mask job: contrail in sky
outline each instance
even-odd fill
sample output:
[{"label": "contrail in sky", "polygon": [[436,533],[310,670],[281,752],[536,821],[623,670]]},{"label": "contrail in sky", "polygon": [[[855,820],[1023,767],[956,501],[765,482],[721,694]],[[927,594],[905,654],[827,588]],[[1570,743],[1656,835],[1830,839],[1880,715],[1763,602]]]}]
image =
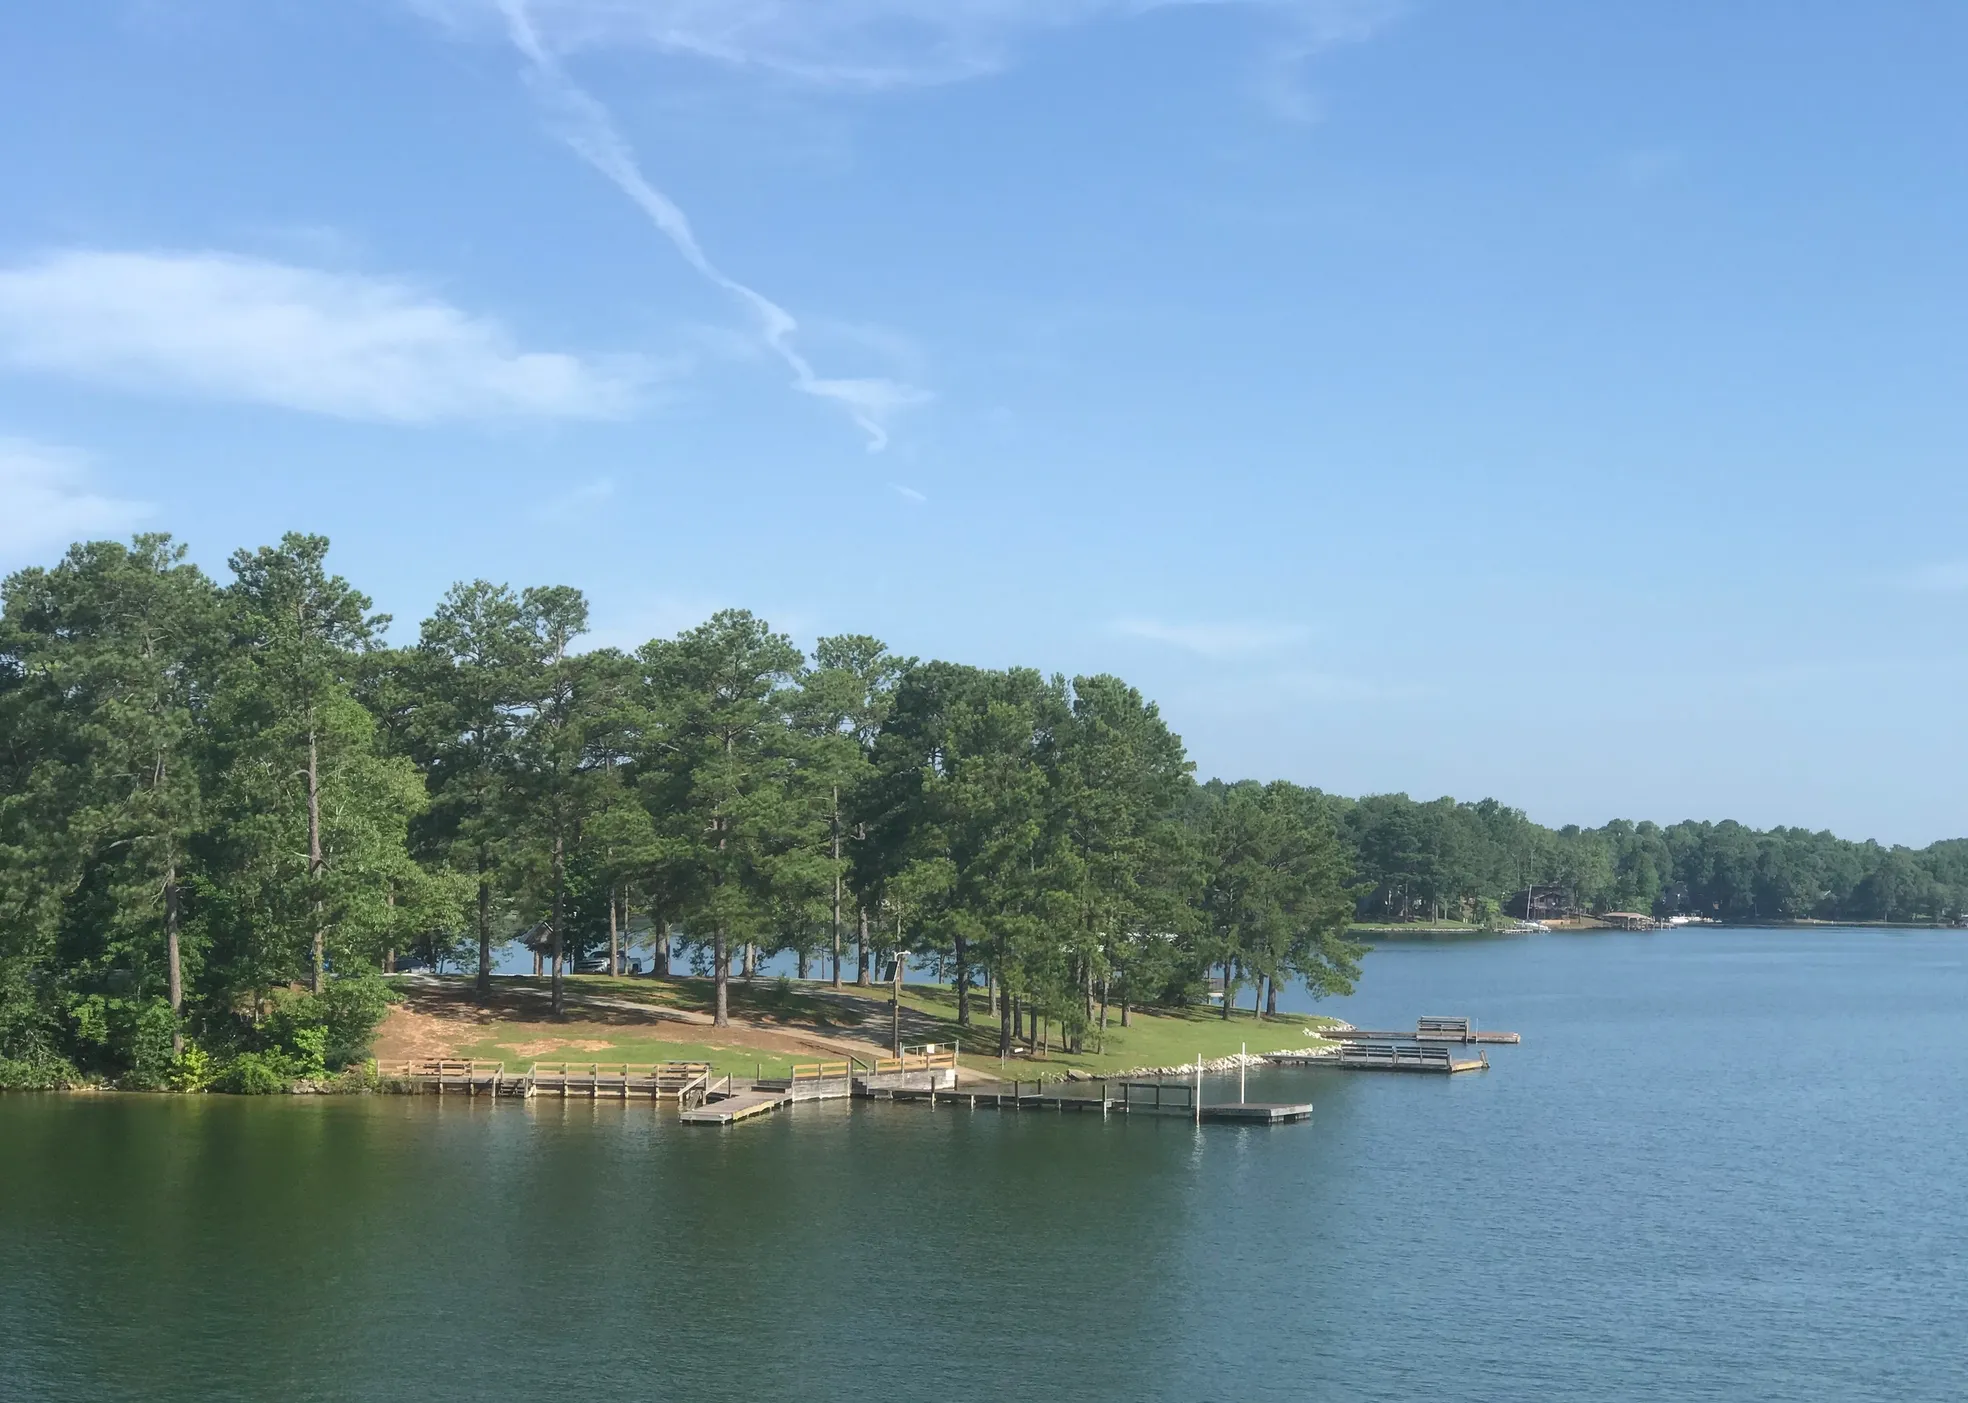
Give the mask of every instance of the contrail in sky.
[{"label": "contrail in sky", "polygon": [[819,376],[792,343],[798,322],[783,307],[720,270],[703,251],[684,212],[644,176],[632,148],[617,128],[606,108],[570,77],[540,39],[522,0],[498,0],[512,41],[528,62],[532,83],[558,117],[563,138],[586,161],[627,195],[652,221],[700,275],[743,302],[759,320],[766,345],[793,371],[794,386],[802,392],[841,403],[869,437],[869,451],[880,451],[889,442],[882,415],[920,399],[918,391],[887,378],[832,378]]}]

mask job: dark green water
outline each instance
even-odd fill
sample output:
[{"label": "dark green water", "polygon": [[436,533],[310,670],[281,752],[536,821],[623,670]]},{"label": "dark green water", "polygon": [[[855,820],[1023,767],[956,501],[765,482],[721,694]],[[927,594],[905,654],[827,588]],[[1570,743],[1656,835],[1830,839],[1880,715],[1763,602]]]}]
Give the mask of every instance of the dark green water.
[{"label": "dark green water", "polygon": [[1486,1074],[1451,1079],[1329,1072],[1269,1073],[1250,1093],[1317,1101],[1312,1124],[1261,1129],[832,1104],[730,1130],[679,1127],[643,1106],[407,1099],[0,1098],[0,1399],[809,1400],[1339,1400],[1424,1394],[1465,1399],[1968,1399],[1967,936],[1716,931],[1389,946],[1371,955],[1363,994],[1337,1010],[1365,1027],[1464,1011],[1527,1036]]}]

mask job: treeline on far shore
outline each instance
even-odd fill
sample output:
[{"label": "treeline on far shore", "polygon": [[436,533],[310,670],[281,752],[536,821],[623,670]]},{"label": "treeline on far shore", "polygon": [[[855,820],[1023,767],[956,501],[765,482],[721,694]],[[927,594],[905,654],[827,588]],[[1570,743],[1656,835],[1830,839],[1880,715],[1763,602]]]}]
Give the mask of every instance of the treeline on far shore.
[{"label": "treeline on far shore", "polygon": [[1838,838],[1829,832],[1782,827],[1759,831],[1733,821],[1658,823],[1617,820],[1598,828],[1546,828],[1498,802],[1414,801],[1403,794],[1328,800],[1360,881],[1360,918],[1373,921],[1463,920],[1621,911],[1657,916],[1698,915],[1726,922],[1828,921],[1953,923],[1968,915],[1968,839],[1949,839],[1918,849]]},{"label": "treeline on far shore", "polygon": [[1960,843],[1911,852],[1782,829],[1760,834],[1731,823],[1548,830],[1496,801],[1343,799],[1283,781],[1203,784],[1156,707],[1121,680],[898,658],[866,635],[822,637],[809,654],[743,610],[633,650],[582,649],[587,602],[572,588],[454,585],[410,639],[393,646],[369,599],[328,567],[326,540],[299,534],[231,556],[225,582],[204,575],[167,536],[89,543],[6,579],[0,612],[0,1087],[108,1080],[125,1086],[273,1090],[359,1065],[388,1003],[381,973],[409,960],[474,969],[484,993],[499,949],[523,941],[546,963],[557,1013],[570,967],[640,943],[662,974],[679,958],[711,975],[720,1024],[733,965],[788,951],[802,974],[859,984],[902,951],[955,985],[961,1023],[993,1025],[1000,1045],[1055,1027],[1069,1047],[1092,1046],[1137,1006],[1202,1004],[1214,983],[1263,1017],[1294,983],[1317,996],[1351,991],[1362,951],[1347,933],[1359,919],[1495,921],[1524,889],[1587,909],[1696,910],[1721,917],[1906,917],[1960,912],[1968,875]]}]

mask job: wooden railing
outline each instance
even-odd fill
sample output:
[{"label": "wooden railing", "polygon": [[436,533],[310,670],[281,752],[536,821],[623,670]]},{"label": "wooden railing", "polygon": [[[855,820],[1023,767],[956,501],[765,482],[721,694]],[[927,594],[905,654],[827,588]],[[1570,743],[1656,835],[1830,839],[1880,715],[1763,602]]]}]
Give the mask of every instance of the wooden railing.
[{"label": "wooden railing", "polygon": [[532,1063],[525,1073],[506,1074],[503,1063],[447,1059],[400,1059],[373,1062],[379,1079],[411,1082],[443,1093],[447,1088],[462,1088],[473,1093],[482,1088],[503,1095],[534,1095],[541,1091],[562,1096],[583,1095],[589,1098],[645,1096],[655,1099],[676,1098],[680,1103],[701,1102],[708,1093],[712,1066],[705,1062],[629,1063]]},{"label": "wooden railing", "polygon": [[792,1082],[834,1080],[846,1078],[851,1075],[852,1065],[847,1059],[793,1064],[790,1073]]},{"label": "wooden railing", "polygon": [[958,1051],[955,1045],[942,1046],[928,1045],[922,1048],[903,1048],[900,1056],[876,1057],[872,1070],[876,1074],[919,1071],[954,1070],[957,1066]]},{"label": "wooden railing", "polygon": [[1343,1065],[1425,1066],[1448,1065],[1451,1060],[1450,1048],[1440,1045],[1405,1046],[1386,1044],[1348,1043],[1343,1045],[1337,1060]]},{"label": "wooden railing", "polygon": [[460,1059],[401,1059],[389,1061],[375,1059],[373,1063],[379,1078],[392,1080],[439,1081],[462,1084],[469,1081],[495,1080],[503,1076],[503,1063]]}]

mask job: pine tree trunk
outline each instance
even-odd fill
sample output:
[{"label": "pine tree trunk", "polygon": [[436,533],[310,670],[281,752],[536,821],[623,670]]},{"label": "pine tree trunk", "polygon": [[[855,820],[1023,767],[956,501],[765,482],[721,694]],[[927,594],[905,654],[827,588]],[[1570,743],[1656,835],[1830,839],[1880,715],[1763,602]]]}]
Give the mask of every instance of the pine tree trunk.
[{"label": "pine tree trunk", "polygon": [[671,974],[671,939],[667,919],[658,915],[653,921],[656,937],[652,954],[652,975],[667,977]]},{"label": "pine tree trunk", "polygon": [[832,790],[833,800],[831,845],[835,869],[832,904],[832,982],[835,989],[842,989],[842,879],[839,867],[841,844],[839,805],[839,789],[836,785]]},{"label": "pine tree trunk", "polygon": [[479,957],[476,990],[480,998],[489,997],[491,989],[491,965],[489,856],[484,845],[480,844],[477,855],[478,874],[476,915]]},{"label": "pine tree trunk", "polygon": [[558,1017],[564,1010],[563,971],[563,928],[565,888],[564,845],[562,836],[556,831],[552,848],[553,893],[551,947],[551,1011]]},{"label": "pine tree trunk", "polygon": [[167,967],[167,996],[174,1020],[172,1039],[174,1061],[183,1057],[184,1040],[181,1022],[183,999],[179,897],[176,865],[174,860],[167,867],[163,890]]},{"label": "pine tree trunk", "polygon": [[721,923],[714,930],[714,1026],[723,1027],[729,1026],[728,1005],[728,989],[730,978],[730,949],[725,929]]},{"label": "pine tree trunk", "polygon": [[325,988],[325,934],[323,922],[323,905],[319,893],[319,886],[325,867],[321,835],[317,739],[310,710],[308,735],[307,792],[308,822],[308,873],[310,886],[314,889],[312,947],[312,992],[319,996]]},{"label": "pine tree trunk", "polygon": [[960,930],[954,937],[954,946],[957,1013],[958,1027],[970,1027],[970,975],[967,939]]},{"label": "pine tree trunk", "polygon": [[1223,964],[1223,995],[1221,1003],[1221,1017],[1227,1021],[1231,1017],[1234,992],[1232,978],[1233,962],[1227,959]]},{"label": "pine tree trunk", "polygon": [[857,903],[858,926],[857,939],[858,967],[857,986],[862,987],[871,987],[871,952],[868,939],[868,919],[866,909]]},{"label": "pine tree trunk", "polygon": [[608,973],[611,978],[620,972],[620,942],[617,912],[617,895],[612,887],[608,897],[609,917],[609,950]]},{"label": "pine tree trunk", "polygon": [[1120,1020],[1121,1027],[1125,1029],[1131,1026],[1130,1014],[1131,1002],[1130,998],[1124,993],[1120,1006],[1121,1015]]},{"label": "pine tree trunk", "polygon": [[1277,1013],[1277,984],[1275,978],[1269,982],[1266,1000],[1266,1014],[1274,1018]]}]

